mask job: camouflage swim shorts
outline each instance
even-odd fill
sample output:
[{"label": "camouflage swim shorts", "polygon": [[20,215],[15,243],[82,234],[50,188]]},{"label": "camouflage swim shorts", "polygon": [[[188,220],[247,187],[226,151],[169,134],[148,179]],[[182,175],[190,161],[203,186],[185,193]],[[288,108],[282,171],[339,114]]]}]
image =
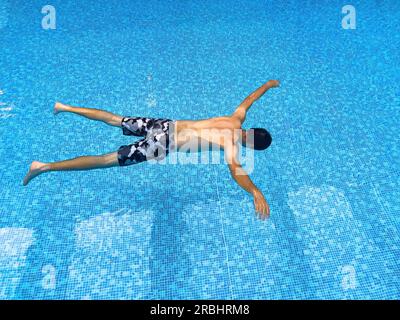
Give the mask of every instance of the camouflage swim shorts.
[{"label": "camouflage swim shorts", "polygon": [[121,125],[124,135],[144,137],[142,139],[137,141],[132,144],[121,146],[118,151],[118,161],[120,166],[125,166],[153,159],[158,161],[163,159],[169,154],[170,141],[174,126],[174,121],[167,119],[136,117],[124,117],[122,120]]}]

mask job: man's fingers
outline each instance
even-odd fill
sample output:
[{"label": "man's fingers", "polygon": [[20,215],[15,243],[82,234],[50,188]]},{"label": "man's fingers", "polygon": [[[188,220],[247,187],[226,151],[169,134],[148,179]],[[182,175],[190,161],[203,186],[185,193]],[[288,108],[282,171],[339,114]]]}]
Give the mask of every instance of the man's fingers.
[{"label": "man's fingers", "polygon": [[256,216],[259,217],[260,213],[261,209],[260,211],[260,207],[259,203],[256,203],[256,209],[255,207],[256,211]]},{"label": "man's fingers", "polygon": [[270,209],[268,203],[267,203],[263,201],[259,201],[258,199],[254,199],[254,205],[256,213],[257,218],[259,218],[262,220],[264,220],[268,218],[270,214]]},{"label": "man's fingers", "polygon": [[262,219],[263,213],[263,204],[260,204],[259,217],[261,219]]},{"label": "man's fingers", "polygon": [[263,214],[262,219],[264,220],[268,218],[269,216],[269,207],[267,203],[266,203],[264,204],[263,205]]}]

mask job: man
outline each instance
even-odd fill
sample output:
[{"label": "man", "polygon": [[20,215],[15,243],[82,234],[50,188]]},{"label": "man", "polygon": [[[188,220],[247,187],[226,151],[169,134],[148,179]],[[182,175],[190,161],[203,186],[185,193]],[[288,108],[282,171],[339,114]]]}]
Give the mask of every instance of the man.
[{"label": "man", "polygon": [[148,160],[161,160],[171,151],[208,151],[211,146],[216,146],[224,150],[227,163],[233,178],[241,187],[253,196],[256,211],[263,220],[271,214],[269,207],[262,193],[253,183],[238,161],[238,144],[257,150],[265,150],[271,143],[272,139],[267,130],[259,128],[253,128],[249,130],[242,129],[242,125],[246,118],[247,112],[253,103],[263,95],[268,89],[279,86],[279,82],[271,79],[247,97],[237,108],[234,113],[230,115],[202,120],[183,120],[173,121],[169,119],[161,119],[137,117],[123,117],[102,110],[74,107],[56,103],[54,109],[54,113],[67,112],[75,113],[90,119],[100,121],[112,126],[121,127],[124,135],[140,136],[142,139],[126,146],[121,146],[118,151],[100,156],[85,156],[53,163],[32,162],[29,170],[22,184],[27,185],[32,179],[45,172],[54,171],[77,170],[86,170],[119,166],[125,166],[142,162]]}]

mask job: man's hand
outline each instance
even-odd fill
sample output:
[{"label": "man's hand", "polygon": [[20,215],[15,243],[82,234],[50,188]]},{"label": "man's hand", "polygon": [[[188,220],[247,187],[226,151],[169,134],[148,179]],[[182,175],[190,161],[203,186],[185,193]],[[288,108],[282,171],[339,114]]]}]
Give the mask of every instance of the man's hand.
[{"label": "man's hand", "polygon": [[275,88],[280,86],[280,82],[277,80],[270,80],[265,84],[271,88]]},{"label": "man's hand", "polygon": [[264,197],[261,191],[257,190],[253,193],[255,209],[260,219],[264,220],[270,216],[270,210],[269,206]]}]

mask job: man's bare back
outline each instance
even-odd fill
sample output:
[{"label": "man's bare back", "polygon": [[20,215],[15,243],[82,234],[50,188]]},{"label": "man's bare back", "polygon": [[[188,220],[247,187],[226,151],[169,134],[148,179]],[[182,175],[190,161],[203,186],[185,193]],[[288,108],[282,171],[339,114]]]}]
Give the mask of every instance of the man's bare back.
[{"label": "man's bare back", "polygon": [[223,150],[225,145],[229,139],[232,139],[232,143],[237,143],[241,137],[237,134],[241,129],[241,122],[237,118],[230,116],[223,117],[217,117],[208,119],[193,121],[195,120],[180,120],[176,121],[176,128],[175,141],[179,151],[181,147],[188,148],[188,146],[193,146],[192,150],[201,151],[209,151],[209,149],[212,145],[217,146]]},{"label": "man's bare back", "polygon": [[54,113],[67,112],[78,114],[93,120],[101,121],[112,126],[121,127],[125,135],[143,136],[143,139],[127,146],[123,146],[116,152],[98,156],[84,156],[58,162],[48,163],[33,161],[27,174],[22,184],[27,185],[32,179],[45,172],[54,171],[86,170],[111,167],[121,165],[128,165],[152,159],[158,159],[160,150],[164,152],[163,156],[167,155],[170,150],[168,140],[169,134],[167,133],[172,127],[174,151],[193,152],[207,151],[216,147],[224,151],[226,161],[233,179],[245,190],[253,196],[255,208],[260,218],[264,219],[269,216],[270,210],[263,194],[253,183],[241,165],[238,159],[238,149],[240,145],[258,150],[266,149],[271,144],[271,137],[265,129],[260,128],[245,130],[241,127],[246,118],[247,112],[253,103],[263,95],[268,89],[279,86],[279,80],[270,80],[247,97],[236,109],[231,115],[201,120],[180,120],[174,121],[167,119],[143,118],[138,117],[132,118],[119,116],[102,110],[87,108],[74,107],[58,103],[54,106]]}]

